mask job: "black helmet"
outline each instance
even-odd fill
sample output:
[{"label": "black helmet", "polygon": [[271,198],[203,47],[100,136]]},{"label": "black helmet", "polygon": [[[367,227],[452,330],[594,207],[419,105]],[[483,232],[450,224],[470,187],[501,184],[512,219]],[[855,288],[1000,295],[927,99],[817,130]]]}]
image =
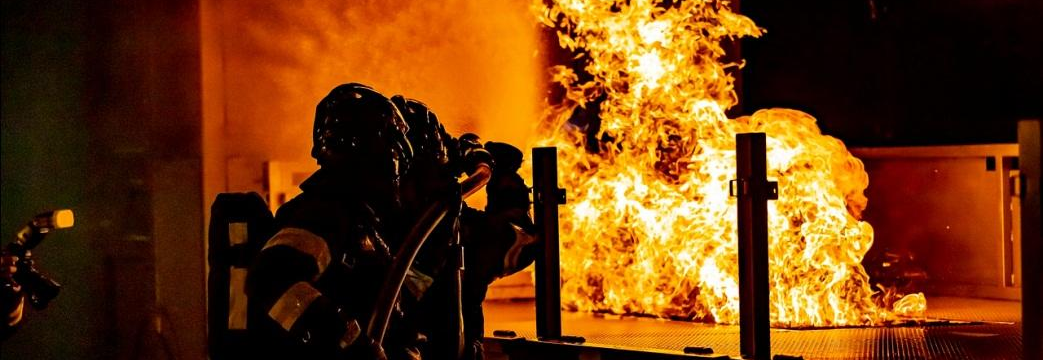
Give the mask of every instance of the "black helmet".
[{"label": "black helmet", "polygon": [[462,135],[458,138],[454,138],[447,133],[444,127],[427,105],[417,100],[406,98],[400,95],[395,95],[391,100],[400,110],[409,126],[408,139],[413,148],[416,166],[421,162],[444,168],[455,176],[471,170],[480,162],[491,164],[492,158],[483,148],[480,138],[476,134],[469,133]]},{"label": "black helmet", "polygon": [[399,111],[389,99],[372,88],[361,84],[351,83],[338,86],[318,103],[314,124],[312,155],[322,167],[338,168],[346,166],[376,174],[388,175],[396,178],[406,172],[413,156],[411,146],[406,137],[409,127]]},{"label": "black helmet", "polygon": [[440,165],[444,165],[449,161],[446,143],[451,139],[444,127],[427,105],[417,100],[406,98],[401,95],[395,95],[390,99],[402,113],[409,128],[407,135],[409,141],[418,160],[422,158],[426,161],[431,161]]}]

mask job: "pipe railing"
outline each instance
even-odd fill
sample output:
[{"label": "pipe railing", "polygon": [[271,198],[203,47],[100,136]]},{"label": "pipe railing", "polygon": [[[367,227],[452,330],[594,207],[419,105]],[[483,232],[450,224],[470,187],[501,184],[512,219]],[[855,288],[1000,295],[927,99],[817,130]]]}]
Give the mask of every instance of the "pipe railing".
[{"label": "pipe railing", "polygon": [[542,256],[537,256],[535,263],[536,331],[538,339],[558,339],[562,337],[561,320],[560,270],[558,206],[565,203],[565,190],[558,187],[557,147],[533,148],[533,185],[534,219],[543,245]]},{"label": "pipe railing", "polygon": [[745,133],[736,135],[736,179],[730,183],[730,195],[737,197],[738,207],[737,211],[739,278],[739,298],[740,354],[746,359],[770,359],[770,324],[768,250],[768,219],[767,202],[778,198],[777,182],[767,181],[766,138],[765,133]]}]

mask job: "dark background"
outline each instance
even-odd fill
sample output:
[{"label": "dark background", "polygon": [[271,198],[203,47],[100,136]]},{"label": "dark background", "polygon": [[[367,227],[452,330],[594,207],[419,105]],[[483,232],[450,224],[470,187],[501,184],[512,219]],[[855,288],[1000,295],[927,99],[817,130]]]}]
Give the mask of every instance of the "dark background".
[{"label": "dark background", "polygon": [[[182,359],[196,359],[203,353],[201,315],[183,308],[202,303],[202,195],[198,193],[200,180],[200,34],[198,2],[177,0],[3,0],[2,5],[2,98],[0,180],[2,212],[0,240],[5,245],[34,214],[53,209],[74,208],[76,227],[51,234],[34,252],[38,268],[64,285],[61,293],[46,311],[27,311],[24,327],[0,346],[0,359],[91,359],[170,358],[164,343]],[[161,319],[160,332],[155,332],[155,319]],[[165,280],[180,275],[181,284]]]},{"label": "dark background", "polygon": [[948,144],[1016,142],[1016,120],[1043,117],[1043,0],[798,0],[794,1],[744,0],[740,2],[742,12],[768,31],[762,38],[742,41],[742,54],[748,61],[742,84],[743,113],[770,107],[784,107],[804,110],[817,118],[824,132],[842,139],[850,146]]}]

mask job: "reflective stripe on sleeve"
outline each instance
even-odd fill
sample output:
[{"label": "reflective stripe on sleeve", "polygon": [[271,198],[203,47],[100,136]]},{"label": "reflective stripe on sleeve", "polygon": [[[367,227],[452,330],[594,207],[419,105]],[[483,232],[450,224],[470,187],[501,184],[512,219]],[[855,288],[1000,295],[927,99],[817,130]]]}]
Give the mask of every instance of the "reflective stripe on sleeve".
[{"label": "reflective stripe on sleeve", "polygon": [[8,314],[7,325],[10,326],[14,326],[21,322],[23,317],[24,305],[24,297],[19,296],[18,304],[12,312]]},{"label": "reflective stripe on sleeve", "polygon": [[513,228],[515,235],[515,240],[511,247],[506,254],[504,258],[504,266],[503,270],[505,275],[517,270],[520,255],[525,246],[536,243],[538,239],[537,236],[528,233],[518,226],[513,223],[509,225]]},{"label": "reflective stripe on sleeve", "polygon": [[285,330],[289,331],[297,320],[317,297],[322,295],[319,291],[306,282],[298,282],[291,286],[278,300],[267,313],[271,318],[282,326]]},{"label": "reflective stripe on sleeve", "polygon": [[272,237],[265,245],[262,251],[275,246],[288,246],[302,253],[312,257],[316,262],[318,269],[318,273],[313,280],[318,278],[322,274],[329,264],[331,260],[331,256],[329,248],[325,240],[321,237],[307,230],[298,228],[284,228]]},{"label": "reflective stripe on sleeve", "polygon": [[424,294],[434,281],[434,279],[427,275],[415,269],[411,268],[407,271],[405,284],[407,288],[417,300],[421,299]]},{"label": "reflective stripe on sleeve", "polygon": [[340,340],[339,345],[341,349],[345,349],[354,343],[360,335],[361,331],[360,327],[357,321],[353,320],[349,320],[345,333]]}]

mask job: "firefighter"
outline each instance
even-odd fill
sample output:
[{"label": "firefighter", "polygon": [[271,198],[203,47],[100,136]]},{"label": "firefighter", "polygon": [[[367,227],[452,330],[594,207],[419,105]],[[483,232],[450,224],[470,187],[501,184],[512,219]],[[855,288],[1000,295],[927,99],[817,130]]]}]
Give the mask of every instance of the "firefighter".
[{"label": "firefighter", "polygon": [[490,181],[486,187],[487,203],[484,211],[466,208],[461,216],[461,236],[465,251],[465,268],[463,280],[462,295],[465,326],[465,338],[469,351],[465,351],[465,360],[481,360],[483,356],[481,340],[484,335],[484,318],[482,306],[489,287],[494,280],[519,272],[533,263],[540,247],[530,212],[529,188],[517,172],[523,160],[521,151],[515,147],[505,143],[487,142],[484,147],[493,157],[495,164]]},{"label": "firefighter", "polygon": [[[447,311],[453,308],[450,302],[456,296],[462,296],[464,329],[464,359],[481,359],[484,321],[481,305],[485,298],[488,287],[497,278],[515,273],[533,262],[537,249],[535,230],[529,215],[530,205],[528,187],[517,173],[522,161],[522,152],[509,144],[490,142],[483,146],[476,135],[466,134],[456,138],[451,137],[428,107],[419,101],[396,96],[391,99],[404,115],[409,127],[408,138],[414,146],[415,155],[410,172],[404,179],[403,190],[406,213],[416,214],[442,191],[451,191],[457,175],[469,171],[477,162],[486,161],[493,163],[493,174],[486,188],[488,202],[484,212],[463,205],[458,221],[446,221],[430,236],[415,263],[403,293],[404,301],[417,304],[406,307],[408,320],[426,341],[422,347],[423,358],[440,359],[454,352],[453,329],[448,328]],[[452,294],[452,273],[446,265],[448,236],[461,236],[464,249],[464,268],[461,294]]]},{"label": "firefighter", "polygon": [[275,218],[277,232],[265,245],[249,270],[246,287],[249,298],[247,326],[259,358],[316,359],[350,358],[355,359],[384,359],[393,353],[412,353],[401,344],[384,344],[388,354],[364,335],[364,329],[377,292],[392,258],[389,247],[394,248],[399,240],[391,235],[390,227],[400,227],[390,221],[400,210],[399,181],[412,159],[412,149],[406,137],[408,127],[399,111],[390,100],[370,87],[359,84],[346,84],[334,88],[317,106],[314,124],[312,155],[321,167],[301,184],[302,193],[279,208]]},{"label": "firefighter", "polygon": [[17,327],[22,322],[25,303],[24,296],[21,285],[17,283],[14,279],[17,269],[18,257],[12,255],[6,251],[0,251],[0,311],[3,315],[0,326],[0,341],[3,341],[12,335]]}]

